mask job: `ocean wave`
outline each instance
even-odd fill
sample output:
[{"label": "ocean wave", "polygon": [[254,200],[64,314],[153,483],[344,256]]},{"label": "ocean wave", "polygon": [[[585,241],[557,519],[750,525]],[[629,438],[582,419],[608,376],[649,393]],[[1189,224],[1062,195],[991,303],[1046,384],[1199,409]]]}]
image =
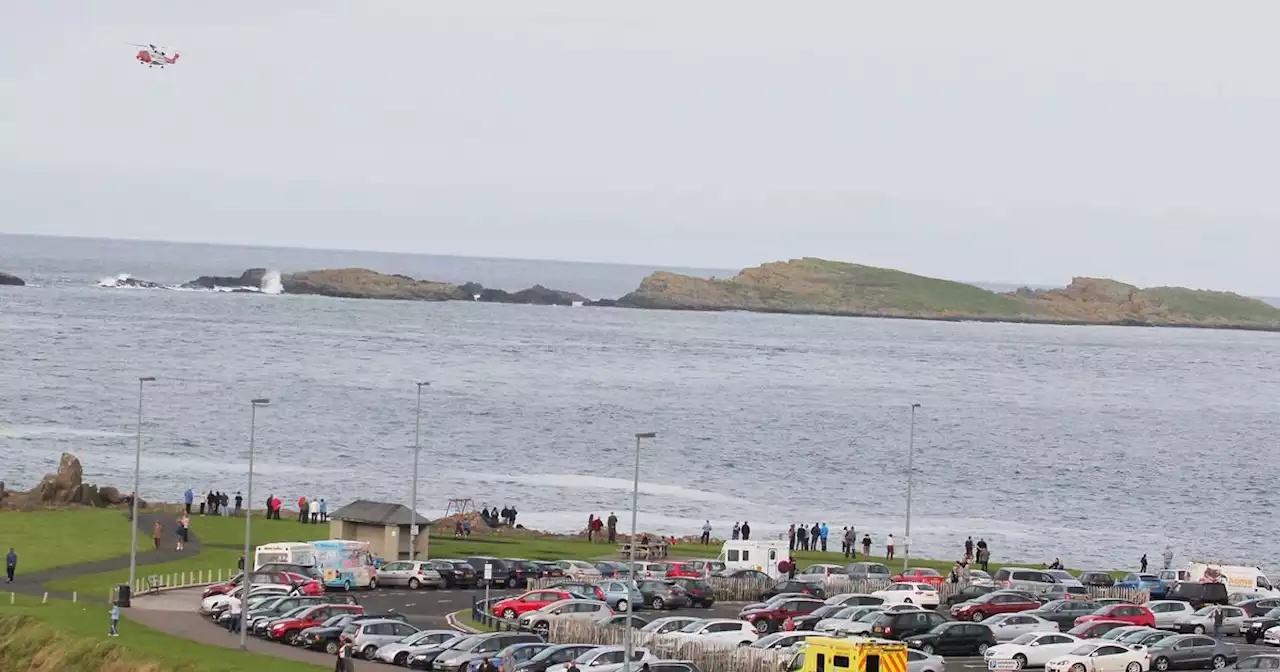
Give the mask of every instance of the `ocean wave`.
[{"label": "ocean wave", "polygon": [[[631,491],[633,487],[633,481],[626,479],[569,474],[536,474],[514,475],[468,472],[452,472],[448,476],[471,481],[487,481],[500,484],[520,484],[575,489]],[[673,485],[643,482],[639,482],[639,492],[646,495],[659,495],[675,499],[694,501],[727,503],[751,506],[750,502],[738,497]]]},{"label": "ocean wave", "polygon": [[83,429],[61,426],[29,425],[0,425],[0,438],[14,438],[21,439],[48,436],[66,436],[98,438],[112,438],[133,437],[132,433],[114,431]]},{"label": "ocean wave", "polygon": [[151,289],[172,291],[254,293],[276,295],[284,293],[280,271],[270,270],[263,275],[260,286],[241,285],[215,286],[211,287],[197,286],[192,283],[172,284],[153,282],[136,278],[129,273],[122,273],[101,279],[94,285],[101,288],[120,289]]}]

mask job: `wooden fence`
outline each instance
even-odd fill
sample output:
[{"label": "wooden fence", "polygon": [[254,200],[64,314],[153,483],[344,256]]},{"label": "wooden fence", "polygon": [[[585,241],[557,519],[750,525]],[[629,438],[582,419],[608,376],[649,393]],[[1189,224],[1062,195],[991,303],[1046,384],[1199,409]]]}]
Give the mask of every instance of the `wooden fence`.
[{"label": "wooden fence", "polygon": [[628,636],[635,648],[646,648],[654,658],[693,661],[701,672],[778,672],[791,657],[790,653],[736,646],[710,646],[703,642],[664,635],[651,636],[638,630],[628,630],[624,627],[603,625],[592,621],[573,620],[553,622],[547,636],[547,641],[554,643],[580,643],[607,646],[625,646]]}]

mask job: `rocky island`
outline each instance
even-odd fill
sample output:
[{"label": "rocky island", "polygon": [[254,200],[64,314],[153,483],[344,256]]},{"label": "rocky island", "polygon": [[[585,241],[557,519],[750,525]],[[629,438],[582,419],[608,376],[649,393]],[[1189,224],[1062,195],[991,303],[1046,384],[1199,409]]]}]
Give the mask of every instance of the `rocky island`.
[{"label": "rocky island", "polygon": [[19,286],[25,286],[25,281],[21,278],[4,272],[0,272],[0,285]]},{"label": "rocky island", "polygon": [[1003,294],[962,283],[932,278],[894,270],[812,258],[804,258],[752,267],[729,279],[710,279],[663,272],[654,273],[643,280],[638,289],[615,302],[624,307],[713,311],[736,310],[742,311],[964,321],[993,321],[1037,323],[1191,327],[1280,330],[1280,309],[1263,301],[1232,293],[1171,287],[1140,288],[1113,280],[1077,277],[1066,288],[1047,290],[1022,289]]}]

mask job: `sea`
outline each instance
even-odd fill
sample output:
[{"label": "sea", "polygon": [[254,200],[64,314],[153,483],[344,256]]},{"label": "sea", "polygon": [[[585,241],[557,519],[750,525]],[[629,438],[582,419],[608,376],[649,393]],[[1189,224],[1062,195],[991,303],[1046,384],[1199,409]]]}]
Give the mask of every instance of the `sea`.
[{"label": "sea", "polygon": [[[887,535],[905,536],[909,492],[912,555],[945,559],[959,557],[965,537],[988,540],[995,561],[1062,562],[1074,567],[1126,568],[1171,546],[1179,563],[1194,558],[1267,566],[1279,554],[1276,390],[1280,389],[1280,334],[1189,329],[1028,325],[623,309],[381,301],[256,293],[113,288],[121,274],[166,284],[264,266],[281,272],[347,266],[511,289],[541,284],[598,298],[624,295],[654,267],[0,235],[0,269],[27,279],[30,287],[0,287],[0,475],[8,488],[32,488],[66,451],[81,458],[87,480],[131,490],[138,427],[139,377],[156,377],[142,389],[141,496],[177,502],[186,488],[247,493],[252,398],[271,399],[252,419],[255,446],[252,500],[324,498],[332,509],[356,499],[410,502],[416,418],[420,418],[420,511],[433,518],[456,505],[517,507],[522,525],[556,531],[581,530],[590,514],[630,519],[637,432],[657,432],[640,445],[638,525],[642,530],[677,535],[697,534],[707,520],[718,537],[746,519],[757,537],[781,535],[791,522],[854,528],[881,548]],[[675,269],[706,276],[731,274],[718,269]],[[417,381],[426,381],[418,416]]]}]

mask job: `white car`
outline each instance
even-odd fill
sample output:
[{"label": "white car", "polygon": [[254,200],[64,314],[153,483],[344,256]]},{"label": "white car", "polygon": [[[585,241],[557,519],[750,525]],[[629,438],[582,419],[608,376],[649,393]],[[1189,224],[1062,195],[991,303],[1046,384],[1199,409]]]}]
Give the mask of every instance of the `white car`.
[{"label": "white car", "polygon": [[1046,672],[1144,672],[1148,670],[1149,662],[1146,651],[1133,649],[1113,642],[1094,642],[1082,644],[1068,653],[1051,659],[1045,666]]},{"label": "white car", "polygon": [[689,624],[677,632],[668,635],[669,641],[676,642],[696,641],[701,645],[717,648],[730,648],[752,644],[758,640],[759,636],[752,624],[746,621],[731,619],[705,619]]},{"label": "white car", "polygon": [[755,649],[776,650],[789,648],[802,642],[811,637],[823,636],[823,633],[812,631],[790,631],[769,634],[750,644],[750,648]]},{"label": "white car", "polygon": [[907,654],[907,672],[946,672],[945,660],[941,656],[928,654],[914,649],[908,649]]},{"label": "white car", "polygon": [[[576,658],[573,662],[578,667],[584,669],[590,668],[592,672],[614,672],[624,665],[625,653],[625,648],[621,646],[601,646],[590,650]],[[644,662],[652,659],[647,648],[638,648],[633,651],[633,661]],[[548,668],[546,672],[565,672],[570,663],[561,663]]]},{"label": "white car", "polygon": [[682,616],[656,618],[640,629],[642,643],[648,645],[656,636],[675,633],[692,623],[702,620],[702,618]]},{"label": "white car", "polygon": [[406,666],[413,649],[444,645],[465,637],[462,633],[450,630],[423,630],[408,636],[399,641],[382,645],[375,651],[374,660],[391,664]]},{"label": "white car", "polygon": [[662,563],[648,562],[636,562],[636,575],[637,579],[642,579],[665,578],[668,566]]},{"label": "white car", "polygon": [[[232,597],[239,598],[241,593],[237,590],[232,594],[213,595],[203,599],[199,608],[199,613],[208,615],[223,611],[227,608],[229,601]],[[289,586],[273,584],[268,584],[259,586],[251,587],[249,595],[251,605],[255,597],[264,595],[281,596],[289,594],[293,589]]]},{"label": "white car", "polygon": [[869,635],[874,624],[883,614],[884,610],[872,611],[867,613],[855,620],[849,621],[842,621],[835,625],[831,632],[844,636],[847,635],[861,635],[865,636]]},{"label": "white car", "polygon": [[881,590],[871,593],[871,595],[882,599],[886,605],[891,604],[912,604],[931,607],[937,607],[940,602],[938,593],[935,587],[927,583],[897,582]]},{"label": "white car", "polygon": [[823,633],[834,633],[840,631],[867,614],[873,612],[880,613],[884,611],[884,607],[877,605],[847,607],[828,618],[820,619],[814,627],[816,631]]},{"label": "white car", "polygon": [[990,628],[998,641],[1003,642],[1015,639],[1025,634],[1034,633],[1056,632],[1061,629],[1057,623],[1026,613],[1005,613],[995,615],[986,619],[982,623]]},{"label": "white car", "polygon": [[613,612],[604,601],[585,599],[565,599],[547,605],[539,609],[528,612],[520,616],[518,623],[521,628],[543,635],[549,631],[551,622],[570,620],[597,620],[612,616]]},{"label": "white car", "polygon": [[580,581],[598,581],[602,579],[601,573],[597,568],[590,564],[583,561],[575,560],[563,560],[555,563],[556,567],[563,571],[566,577]]},{"label": "white car", "polygon": [[970,569],[970,585],[977,587],[994,587],[995,583],[993,577],[988,573],[984,571],[976,569]]},{"label": "white car", "polygon": [[1037,667],[1043,667],[1052,659],[1065,656],[1085,642],[1072,635],[1064,633],[1049,632],[1024,634],[1009,642],[990,647],[983,656],[989,664],[991,660],[1004,661],[1014,661],[1018,669]]},{"label": "white car", "polygon": [[868,606],[877,605],[883,603],[882,599],[868,594],[860,593],[842,593],[829,597],[824,601],[826,605],[855,606]]},{"label": "white car", "polygon": [[1188,602],[1175,600],[1156,600],[1145,603],[1147,607],[1151,610],[1155,618],[1155,628],[1160,629],[1176,629],[1178,621],[1185,617],[1189,616],[1195,611]]},{"label": "white car", "polygon": [[1272,646],[1280,646],[1280,626],[1276,626],[1268,629],[1264,633],[1262,639],[1263,643]]},{"label": "white car", "polygon": [[1083,585],[1076,577],[1065,570],[1051,570],[1045,570],[1047,574],[1053,576],[1062,585],[1075,587],[1082,587]]}]

